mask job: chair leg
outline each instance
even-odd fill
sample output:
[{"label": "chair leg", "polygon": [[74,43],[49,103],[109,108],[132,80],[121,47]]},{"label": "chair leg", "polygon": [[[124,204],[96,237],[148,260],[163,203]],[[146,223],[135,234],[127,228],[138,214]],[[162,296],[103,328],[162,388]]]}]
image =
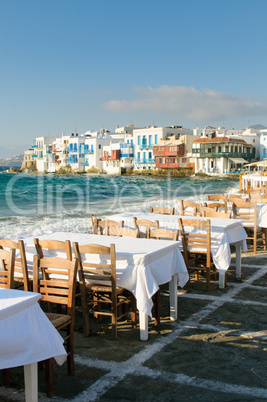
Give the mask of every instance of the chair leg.
[{"label": "chair leg", "polygon": [[257,248],[257,230],[254,230],[253,237],[253,244],[254,254],[256,254]]},{"label": "chair leg", "polygon": [[46,396],[50,398],[52,398],[52,397],[54,393],[54,387],[53,368],[53,358],[51,358],[46,360],[45,359],[46,375]]},{"label": "chair leg", "polygon": [[113,300],[112,301],[112,317],[111,315],[112,323],[112,339],[117,339],[117,296],[113,295],[112,296]]},{"label": "chair leg", "polygon": [[206,277],[206,290],[209,290],[210,288],[210,268],[207,268]]},{"label": "chair leg", "polygon": [[68,355],[67,360],[68,370],[68,374],[70,374],[70,375],[74,374],[74,362],[73,343],[73,337],[74,339],[73,332],[74,327],[73,324],[75,323],[71,323],[67,328],[67,338],[68,336],[67,343],[67,351]]},{"label": "chair leg", "polygon": [[3,386],[6,388],[10,386],[10,370],[8,369],[4,369],[2,370],[3,382]]},{"label": "chair leg", "polygon": [[266,240],[266,228],[262,228],[262,233],[263,243],[263,247],[266,252],[267,247]]},{"label": "chair leg", "polygon": [[155,326],[161,325],[160,324],[160,292],[161,294],[160,288],[159,288],[155,295]]},{"label": "chair leg", "polygon": [[133,296],[131,300],[130,306],[131,310],[131,317],[132,327],[135,328],[137,327],[136,316],[136,298]]}]

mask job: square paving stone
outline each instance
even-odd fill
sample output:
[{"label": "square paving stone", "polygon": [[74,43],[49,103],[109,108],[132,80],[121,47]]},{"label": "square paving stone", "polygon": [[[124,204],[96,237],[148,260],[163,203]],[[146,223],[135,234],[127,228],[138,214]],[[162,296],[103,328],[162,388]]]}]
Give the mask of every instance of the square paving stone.
[{"label": "square paving stone", "polygon": [[189,400],[196,401],[209,401],[218,402],[222,401],[226,402],[237,401],[260,401],[260,399],[246,396],[246,398],[230,393],[210,390],[190,385],[186,385],[171,381],[167,381],[165,373],[161,376],[154,379],[146,376],[130,375],[116,385],[104,394],[99,400],[103,402],[112,401],[140,401],[151,402],[149,401],[188,402]]},{"label": "square paving stone", "polygon": [[240,299],[248,301],[248,300],[255,301],[267,304],[267,289],[260,290],[258,289],[249,288],[245,288],[234,298],[239,299]]},{"label": "square paving stone", "polygon": [[267,326],[267,306],[261,306],[238,303],[232,303],[226,302],[225,304],[217,309],[211,314],[202,320],[200,323],[210,325],[221,327],[225,327],[226,329],[242,331],[250,331],[254,332],[266,330]]},{"label": "square paving stone", "polygon": [[176,340],[164,348],[144,364],[149,368],[174,373],[184,374],[193,378],[215,381],[219,381],[228,384],[235,384],[240,386],[255,387],[267,389],[266,375],[267,369],[267,341],[260,341],[249,338],[245,338],[222,332],[217,333],[212,331],[199,329],[193,330],[192,329],[179,336]]},{"label": "square paving stone", "polygon": [[256,280],[251,284],[257,286],[267,287],[267,273],[260,278]]}]

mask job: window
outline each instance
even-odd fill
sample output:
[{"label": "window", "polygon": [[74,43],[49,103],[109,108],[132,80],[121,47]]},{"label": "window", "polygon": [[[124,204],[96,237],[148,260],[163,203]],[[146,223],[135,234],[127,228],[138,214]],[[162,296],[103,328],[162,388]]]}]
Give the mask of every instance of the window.
[{"label": "window", "polygon": [[99,147],[100,150],[101,148],[101,144],[100,143],[98,147]]},{"label": "window", "polygon": [[138,144],[140,147],[141,143],[141,136],[139,134],[138,139]]},{"label": "window", "polygon": [[222,152],[221,147],[220,145],[218,148],[218,152],[221,153]]},{"label": "window", "polygon": [[158,134],[156,134],[155,137],[155,144],[158,144]]}]

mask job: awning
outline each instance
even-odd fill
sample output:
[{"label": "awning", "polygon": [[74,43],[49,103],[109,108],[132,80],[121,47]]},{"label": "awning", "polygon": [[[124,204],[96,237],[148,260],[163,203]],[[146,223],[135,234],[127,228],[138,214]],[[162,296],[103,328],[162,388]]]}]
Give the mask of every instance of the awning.
[{"label": "awning", "polygon": [[261,167],[259,166],[267,167],[267,161],[266,159],[261,161],[251,163],[246,165],[247,166],[256,166]]},{"label": "awning", "polygon": [[245,159],[241,158],[230,158],[230,160],[236,164],[241,164],[248,163]]}]

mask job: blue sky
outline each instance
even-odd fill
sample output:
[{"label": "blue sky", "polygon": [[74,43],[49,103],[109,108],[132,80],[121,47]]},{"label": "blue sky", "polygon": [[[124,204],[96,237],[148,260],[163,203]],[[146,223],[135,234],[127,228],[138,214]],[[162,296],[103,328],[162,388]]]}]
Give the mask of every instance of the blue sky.
[{"label": "blue sky", "polygon": [[16,154],[31,145],[36,136],[55,136],[76,131],[80,133],[105,127],[113,132],[117,123],[121,125],[133,124],[144,126],[148,124],[163,125],[175,124],[190,128],[212,125],[224,125],[228,128],[241,128],[258,123],[267,125],[267,57],[266,0],[185,0],[137,0],[133,1],[109,0],[48,0],[44,1],[28,0],[0,0],[0,137],[0,158],[8,153]]}]

